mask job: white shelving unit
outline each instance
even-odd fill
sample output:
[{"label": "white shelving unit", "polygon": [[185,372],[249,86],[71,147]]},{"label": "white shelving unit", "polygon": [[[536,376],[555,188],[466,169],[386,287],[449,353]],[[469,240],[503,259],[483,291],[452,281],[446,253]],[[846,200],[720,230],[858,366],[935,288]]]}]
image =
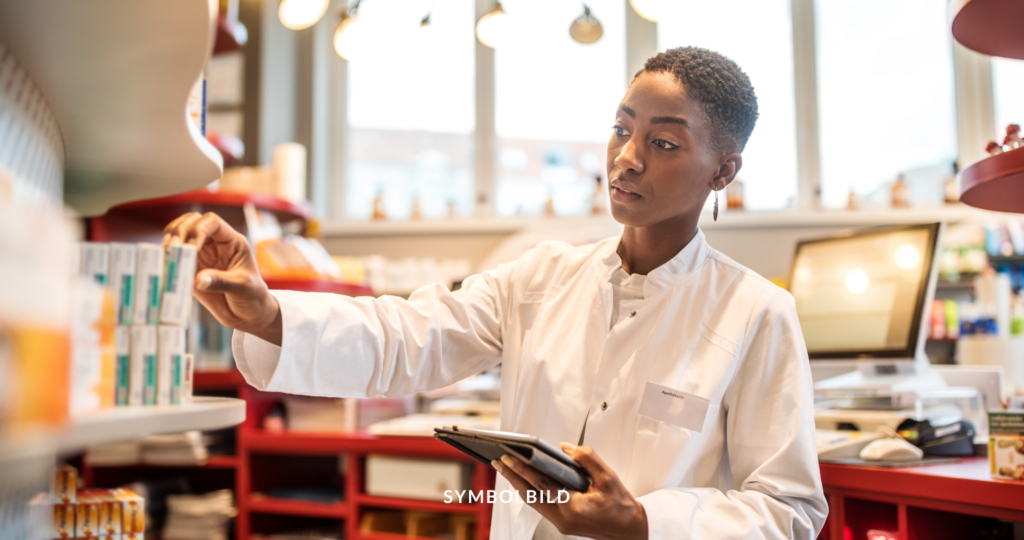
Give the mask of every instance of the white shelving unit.
[{"label": "white shelving unit", "polygon": [[107,208],[126,201],[174,194],[197,188],[220,178],[223,169],[221,156],[188,118],[186,107],[191,88],[201,73],[212,51],[218,6],[218,0],[179,0],[158,2],[131,0],[33,0],[0,2],[0,40],[24,68],[55,115],[65,147],[64,201],[84,215],[102,214]]}]

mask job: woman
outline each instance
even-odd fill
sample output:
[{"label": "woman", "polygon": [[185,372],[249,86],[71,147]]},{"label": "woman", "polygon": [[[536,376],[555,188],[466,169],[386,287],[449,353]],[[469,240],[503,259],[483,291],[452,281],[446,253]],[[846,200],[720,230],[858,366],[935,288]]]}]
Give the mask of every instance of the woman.
[{"label": "woman", "polygon": [[[502,363],[501,428],[557,442],[589,471],[594,481],[587,493],[573,493],[567,503],[495,503],[491,538],[558,538],[563,534],[597,538],[814,538],[828,513],[817,468],[809,365],[792,299],[786,292],[710,248],[696,224],[709,193],[724,190],[742,167],[741,153],[757,118],[756,98],[747,76],[731,61],[706,49],[673,49],[651,58],[632,82],[616,113],[607,159],[612,215],[625,226],[622,236],[579,248],[556,242],[543,243],[518,260],[467,279],[455,294],[439,284],[418,289],[407,301],[389,296],[376,299],[266,290],[245,239],[214,215],[185,215],[168,226],[164,242],[189,241],[201,247],[196,296],[224,325],[237,329],[233,343],[237,364],[251,385],[265,390],[325,396],[401,395],[441,387]],[[508,455],[493,464],[500,475],[496,489],[517,491],[558,489],[550,481]]]}]

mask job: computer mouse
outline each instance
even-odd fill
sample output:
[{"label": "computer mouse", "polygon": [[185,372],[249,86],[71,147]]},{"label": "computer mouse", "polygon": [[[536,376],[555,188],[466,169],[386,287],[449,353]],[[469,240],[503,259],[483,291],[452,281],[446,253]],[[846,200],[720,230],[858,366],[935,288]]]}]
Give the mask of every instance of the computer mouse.
[{"label": "computer mouse", "polygon": [[901,438],[885,438],[873,441],[863,448],[860,453],[860,457],[867,461],[899,462],[920,460],[923,456],[923,451],[919,448]]}]

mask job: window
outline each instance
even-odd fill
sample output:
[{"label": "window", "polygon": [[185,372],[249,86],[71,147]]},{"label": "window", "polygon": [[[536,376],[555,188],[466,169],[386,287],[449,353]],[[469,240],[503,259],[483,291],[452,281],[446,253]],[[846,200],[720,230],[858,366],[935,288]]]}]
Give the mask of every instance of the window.
[{"label": "window", "polygon": [[[473,0],[449,0],[427,3],[414,0],[364,1],[359,8],[360,22],[367,25],[360,38],[366,40],[348,66],[348,155],[345,206],[348,219],[369,219],[378,194],[383,198],[387,216],[392,219],[409,219],[416,200],[423,218],[442,218],[452,213],[465,216],[473,211],[473,133],[475,129],[475,13]],[[420,29],[420,21],[430,11],[430,25]]]},{"label": "window", "polygon": [[687,0],[679,2],[666,3],[665,11],[658,21],[658,50],[687,46],[695,46],[719,52],[736,62],[750,78],[757,95],[760,117],[743,153],[743,166],[737,178],[745,184],[745,208],[757,210],[783,209],[794,204],[797,191],[796,130],[795,120],[792,30],[789,0],[717,0],[713,2]]},{"label": "window", "polygon": [[1024,124],[1024,102],[1018,93],[1024,84],[1024,61],[993,57],[992,62],[995,126],[996,133],[993,134],[993,140],[1001,144],[1005,135],[1005,129],[1008,124]]},{"label": "window", "polygon": [[851,189],[869,204],[888,205],[890,184],[901,174],[905,174],[915,204],[942,203],[942,183],[949,175],[950,165],[958,157],[951,34],[947,13],[948,2],[934,0],[816,0],[817,63],[822,202],[825,207],[844,207]]},{"label": "window", "polygon": [[618,0],[588,0],[587,4],[603,26],[603,36],[596,43],[585,45],[574,41],[569,34],[570,23],[582,14],[582,5],[574,2],[544,2],[533,0],[507,0],[501,4],[515,25],[516,38],[495,51],[496,123],[498,155],[496,181],[496,208],[500,215],[534,215],[542,213],[549,198],[557,215],[568,215],[589,213],[597,177],[604,178],[606,149],[617,106],[625,91],[625,2]]}]

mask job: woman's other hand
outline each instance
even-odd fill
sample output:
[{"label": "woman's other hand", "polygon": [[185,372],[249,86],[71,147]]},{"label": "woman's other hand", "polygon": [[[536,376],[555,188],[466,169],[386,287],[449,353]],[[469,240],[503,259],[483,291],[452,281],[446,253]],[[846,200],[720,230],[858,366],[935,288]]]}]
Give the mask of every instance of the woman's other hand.
[{"label": "woman's other hand", "polygon": [[[568,500],[564,503],[565,495],[559,498],[558,490],[565,489],[547,476],[510,455],[506,455],[491,464],[506,478],[524,501],[554,525],[562,534],[582,536],[597,539],[646,539],[648,535],[646,513],[641,503],[633,496],[611,468],[590,447],[580,447],[567,443],[561,443],[562,450],[586,469],[593,481],[586,492],[568,492]],[[534,493],[531,498],[529,491],[544,493],[542,497]]]},{"label": "woman's other hand", "polygon": [[236,231],[222,219],[213,213],[188,213],[174,220],[164,229],[163,244],[165,249],[170,243],[186,243],[194,245],[197,250],[197,270],[194,289],[195,296],[214,316],[221,324],[256,336],[280,346],[282,338],[282,325],[279,305],[260,276],[251,247],[245,236]]}]

